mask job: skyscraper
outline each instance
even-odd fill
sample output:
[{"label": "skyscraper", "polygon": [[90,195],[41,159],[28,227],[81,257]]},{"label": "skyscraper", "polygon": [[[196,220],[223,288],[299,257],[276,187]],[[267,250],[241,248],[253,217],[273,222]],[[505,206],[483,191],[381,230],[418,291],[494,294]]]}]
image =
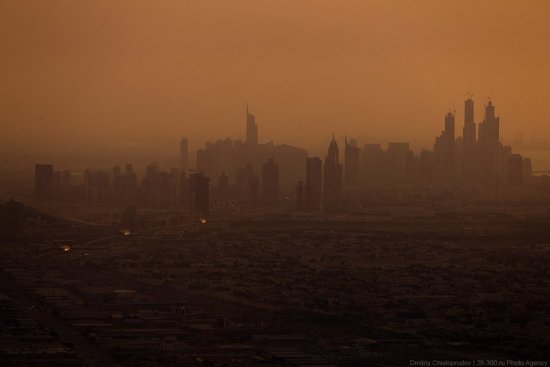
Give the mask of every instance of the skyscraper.
[{"label": "skyscraper", "polygon": [[463,153],[462,166],[461,168],[464,180],[467,182],[471,182],[476,179],[478,171],[477,148],[476,125],[474,121],[474,101],[469,97],[465,102],[465,106],[464,108],[465,114],[463,130]]},{"label": "skyscraper", "polygon": [[367,184],[379,184],[388,178],[389,167],[388,166],[388,158],[386,153],[379,144],[364,144],[363,150],[362,177],[362,181]]},{"label": "skyscraper", "polygon": [[453,112],[448,112],[445,117],[445,125],[446,149],[445,155],[446,167],[446,174],[449,179],[453,181],[455,174],[455,116]]},{"label": "skyscraper", "polygon": [[523,184],[523,157],[519,154],[510,154],[507,161],[507,166],[508,164],[507,171],[508,175],[507,176],[507,182],[509,185],[516,186]]},{"label": "skyscraper", "polygon": [[252,164],[249,163],[244,167],[237,170],[236,175],[236,191],[238,199],[245,203],[247,203],[249,207],[253,207],[257,205],[259,194],[258,196],[259,186],[259,180],[258,176],[255,172]]},{"label": "skyscraper", "polygon": [[532,180],[533,176],[532,166],[531,159],[524,156],[522,165],[523,173],[523,177],[522,182],[524,183],[528,183]]},{"label": "skyscraper", "polygon": [[42,199],[46,199],[51,198],[52,194],[53,184],[53,165],[47,164],[35,164],[35,192],[36,196]]},{"label": "skyscraper", "polygon": [[511,146],[505,146],[500,143],[499,152],[499,167],[498,171],[499,177],[499,183],[508,183],[510,182],[509,178],[509,174],[510,158],[513,155]]},{"label": "skyscraper", "polygon": [[247,113],[246,137],[246,143],[248,147],[253,148],[257,147],[258,143],[258,127],[255,122],[255,117],[253,114],[249,113],[248,106],[247,104],[246,114]]},{"label": "skyscraper", "polygon": [[437,137],[434,146],[436,177],[439,181],[449,182],[450,183],[454,182],[455,176],[455,117],[452,112],[448,112],[445,117],[444,129],[439,137]]},{"label": "skyscraper", "polygon": [[195,173],[190,176],[189,181],[189,196],[190,194],[189,202],[191,206],[191,212],[195,215],[200,215],[206,217],[209,215],[210,199],[209,178],[204,176],[202,173]]},{"label": "skyscraper", "polygon": [[402,184],[406,182],[408,178],[407,175],[408,171],[409,157],[411,152],[410,150],[409,143],[403,142],[390,142],[388,145],[387,155],[388,173],[389,182],[395,184]]},{"label": "skyscraper", "polygon": [[495,108],[492,103],[492,101],[489,101],[485,108],[485,117],[482,123],[479,124],[478,142],[479,152],[480,173],[482,181],[486,183],[497,183],[499,178],[499,170],[500,164],[499,160],[500,146],[499,127],[500,123],[499,118],[495,116]]},{"label": "skyscraper", "polygon": [[346,185],[347,187],[359,185],[359,173],[360,155],[360,151],[355,140],[350,140],[349,143],[346,136],[345,141],[345,160],[344,165],[345,177],[344,175]]},{"label": "skyscraper", "polygon": [[197,172],[202,172],[205,176],[209,177],[213,177],[213,150],[209,149],[198,149],[197,152]]},{"label": "skyscraper", "polygon": [[326,212],[335,212],[339,211],[341,203],[343,173],[342,166],[339,162],[339,152],[337,143],[333,135],[332,139],[329,145],[328,152],[324,162],[323,201],[323,207]]},{"label": "skyscraper", "polygon": [[304,209],[303,194],[303,182],[301,181],[300,180],[296,186],[296,207],[299,211],[300,210]]},{"label": "skyscraper", "polygon": [[224,173],[223,173],[219,176],[218,181],[218,183],[216,189],[216,200],[217,200],[222,203],[228,198],[230,186],[229,184],[229,180],[228,176]]},{"label": "skyscraper", "polygon": [[181,138],[180,143],[180,172],[182,172],[187,173],[188,171],[189,166],[188,159],[188,142],[186,138]]},{"label": "skyscraper", "polygon": [[261,190],[262,200],[266,203],[273,203],[278,200],[279,190],[279,168],[277,163],[270,157],[267,162],[263,164],[262,168],[261,183]]},{"label": "skyscraper", "polygon": [[322,185],[323,181],[322,176],[322,162],[320,158],[316,157],[307,157],[306,160],[306,178],[304,198],[305,204],[306,209],[311,210],[320,210],[322,202]]}]

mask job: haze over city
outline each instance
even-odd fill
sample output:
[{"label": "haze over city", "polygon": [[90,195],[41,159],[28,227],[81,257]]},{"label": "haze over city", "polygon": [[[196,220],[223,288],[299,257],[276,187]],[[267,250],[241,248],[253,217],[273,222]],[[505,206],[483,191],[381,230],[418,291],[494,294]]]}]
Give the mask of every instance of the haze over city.
[{"label": "haze over city", "polygon": [[550,360],[550,91],[550,1],[320,0],[151,0],[11,1],[0,1],[0,366],[34,366],[357,367],[361,366],[472,367],[548,367]]},{"label": "haze over city", "polygon": [[527,140],[549,138],[550,58],[550,32],[547,21],[550,5],[547,1],[462,1],[458,2],[423,1],[315,1],[235,1],[219,2],[185,1],[125,1],[39,2],[3,1],[0,5],[0,74],[0,118],[2,129],[0,143],[3,152],[34,157],[54,152],[78,155],[173,154],[173,144],[181,134],[188,137],[192,148],[198,148],[206,140],[226,136],[241,137],[245,105],[247,101],[262,124],[260,141],[286,142],[321,152],[332,134],[353,136],[363,142],[410,141],[414,148],[429,147],[443,115],[450,110],[461,110],[462,102],[470,92],[477,101],[476,123],[482,118],[482,105],[489,97],[497,101],[502,117],[502,138],[509,142],[522,132]]}]

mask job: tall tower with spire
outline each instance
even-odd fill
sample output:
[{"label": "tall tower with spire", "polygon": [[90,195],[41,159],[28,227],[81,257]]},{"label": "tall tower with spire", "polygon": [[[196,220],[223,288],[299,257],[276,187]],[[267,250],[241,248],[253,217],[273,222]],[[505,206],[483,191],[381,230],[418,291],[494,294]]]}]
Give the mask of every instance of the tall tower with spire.
[{"label": "tall tower with spire", "polygon": [[480,171],[483,181],[487,183],[494,183],[498,182],[499,176],[499,172],[500,136],[499,132],[500,120],[495,113],[495,107],[490,99],[485,107],[485,116],[483,122],[479,124],[478,142],[479,152]]},{"label": "tall tower with spire", "polygon": [[462,175],[466,181],[472,182],[476,179],[478,171],[477,160],[477,147],[476,124],[474,121],[474,102],[470,96],[465,102],[464,111],[463,141],[463,144]]},{"label": "tall tower with spire", "polygon": [[329,145],[327,155],[324,164],[323,197],[323,207],[326,212],[335,212],[339,211],[341,205],[341,201],[343,181],[343,171],[342,166],[339,162],[339,149],[333,133],[332,139]]},{"label": "tall tower with spire", "polygon": [[248,147],[257,147],[258,143],[258,127],[255,122],[255,117],[253,114],[249,113],[248,104],[247,102],[246,111],[247,118],[246,121],[246,141],[245,141]]}]

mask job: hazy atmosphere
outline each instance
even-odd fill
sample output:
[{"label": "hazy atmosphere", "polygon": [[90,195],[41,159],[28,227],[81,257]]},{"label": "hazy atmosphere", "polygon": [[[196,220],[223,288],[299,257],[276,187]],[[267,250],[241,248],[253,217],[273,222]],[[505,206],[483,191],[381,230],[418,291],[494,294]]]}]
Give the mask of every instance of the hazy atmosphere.
[{"label": "hazy atmosphere", "polygon": [[550,367],[550,9],[550,0],[11,0],[0,0],[0,366],[131,367],[363,367]]},{"label": "hazy atmosphere", "polygon": [[141,151],[157,155],[176,154],[178,137],[186,136],[194,149],[213,137],[243,137],[246,101],[258,120],[260,141],[286,142],[321,152],[332,133],[351,136],[363,142],[410,141],[413,148],[430,147],[446,112],[457,109],[457,121],[463,121],[462,103],[470,92],[476,101],[476,123],[482,119],[482,108],[489,97],[496,103],[501,120],[502,140],[511,141],[521,132],[529,139],[545,140],[549,135],[550,29],[547,25],[550,6],[548,1],[163,1],[47,1],[4,1],[0,2],[0,116],[2,149],[25,157],[56,153],[85,154],[134,154]]}]

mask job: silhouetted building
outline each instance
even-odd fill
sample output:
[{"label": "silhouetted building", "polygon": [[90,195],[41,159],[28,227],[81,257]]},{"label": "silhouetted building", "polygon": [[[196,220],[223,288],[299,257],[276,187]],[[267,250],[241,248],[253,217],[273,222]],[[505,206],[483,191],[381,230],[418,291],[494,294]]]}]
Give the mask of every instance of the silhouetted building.
[{"label": "silhouetted building", "polygon": [[499,163],[499,182],[505,184],[510,182],[509,173],[510,162],[510,158],[512,155],[512,146],[504,146],[500,144]]},{"label": "silhouetted building", "polygon": [[112,202],[116,204],[129,205],[136,204],[137,200],[137,190],[138,192],[137,176],[133,169],[132,164],[126,164],[124,174],[121,171],[120,167],[113,168],[111,193],[112,191]]},{"label": "silhouetted building", "polygon": [[[160,174],[159,169],[156,163],[152,163],[146,166],[145,176],[142,180],[141,189],[141,195],[140,200],[141,204],[147,207],[155,208],[159,207],[160,199]],[[113,176],[120,176],[120,172]]]},{"label": "silhouetted building", "polygon": [[323,195],[323,207],[326,212],[335,212],[340,211],[343,181],[343,173],[342,166],[339,162],[339,155],[338,146],[333,136],[329,146],[328,153],[325,159],[324,166]]},{"label": "silhouetted building", "polygon": [[177,207],[180,200],[180,171],[176,168],[172,168],[168,176],[168,198],[169,202],[168,203],[169,207]]},{"label": "silhouetted building", "polygon": [[257,147],[258,143],[258,127],[255,122],[255,117],[254,115],[249,113],[248,108],[248,104],[246,112],[247,114],[246,137],[246,141],[245,141],[248,147],[253,148]]},{"label": "silhouetted building", "polygon": [[499,173],[500,163],[499,165],[500,144],[499,127],[500,123],[499,118],[495,116],[495,108],[490,100],[485,108],[485,116],[483,122],[479,124],[478,142],[479,154],[478,156],[480,168],[480,176],[483,182],[491,184],[497,183],[499,179]]},{"label": "silhouetted building", "polygon": [[386,180],[388,176],[388,169],[387,154],[381,147],[379,144],[364,144],[363,151],[363,164],[361,172],[362,174],[362,181],[369,185],[379,184]]},{"label": "silhouetted building", "polygon": [[189,181],[189,189],[191,208],[191,212],[196,216],[200,215],[206,217],[209,215],[210,207],[210,197],[209,178],[204,176],[202,173],[195,173],[190,176]]},{"label": "silhouetted building", "polygon": [[320,158],[316,157],[308,157],[306,160],[306,180],[305,184],[304,193],[305,208],[309,210],[320,210],[322,202],[322,188],[323,184],[322,167],[322,162]]},{"label": "silhouetted building", "polygon": [[36,196],[42,199],[48,199],[52,197],[53,183],[53,166],[49,164],[36,164],[35,167],[35,192]]},{"label": "silhouetted building", "polygon": [[409,143],[389,143],[387,153],[388,157],[389,181],[394,184],[402,184],[408,181],[407,173],[409,170],[410,158],[410,154]]},{"label": "silhouetted building", "polygon": [[476,133],[476,125],[474,121],[474,101],[470,98],[465,101],[465,106],[464,108],[465,114],[463,130],[463,152],[461,168],[462,172],[462,176],[465,182],[472,182],[476,180],[478,173],[478,162],[477,157],[478,149]]},{"label": "silhouetted building", "polygon": [[235,147],[239,143],[229,138],[224,139],[218,139],[214,144],[210,145],[213,152],[213,170],[212,177],[219,177],[223,173],[227,174],[228,179],[232,180],[236,179],[234,175],[237,168],[240,167],[243,162],[237,156],[237,152]]},{"label": "silhouetted building", "polygon": [[180,143],[180,171],[188,173],[187,172],[189,168],[189,164],[188,145],[188,140],[185,138],[181,138]]},{"label": "silhouetted building", "polygon": [[216,190],[216,199],[222,202],[228,199],[229,195],[230,186],[229,184],[229,180],[228,176],[224,173],[223,173],[219,176],[218,183]]},{"label": "silhouetted building", "polygon": [[279,168],[277,164],[274,160],[270,158],[267,162],[263,164],[262,169],[261,183],[262,187],[262,200],[266,203],[272,203],[277,202],[279,194]]},{"label": "silhouetted building", "polygon": [[455,179],[455,118],[453,113],[450,112],[445,115],[445,127],[440,136],[437,137],[434,145],[435,175],[436,179],[440,182],[454,183]]},{"label": "silhouetted building", "polygon": [[508,184],[514,186],[520,186],[523,182],[523,157],[519,154],[512,154],[508,157],[507,178]]},{"label": "silhouetted building", "polygon": [[463,137],[462,136],[455,138],[454,149],[454,176],[456,181],[460,183],[464,183],[464,150]]},{"label": "silhouetted building", "polygon": [[52,179],[51,190],[52,196],[56,197],[56,198],[60,197],[61,192],[62,178],[62,173],[59,171],[54,171],[53,174]]},{"label": "silhouetted building", "polygon": [[71,183],[71,171],[69,170],[64,170],[62,173],[61,185],[63,190],[67,190],[70,187]]},{"label": "silhouetted building", "polygon": [[279,167],[279,181],[281,186],[293,187],[296,182],[305,180],[303,163],[307,157],[307,150],[290,145],[284,144],[279,145],[269,144],[269,152],[266,158],[273,158],[277,163]]},{"label": "silhouetted building", "polygon": [[201,172],[207,177],[212,177],[213,173],[213,151],[209,149],[198,149],[197,152],[197,172]]},{"label": "silhouetted building", "polygon": [[237,198],[242,201],[248,203],[248,206],[253,206],[257,205],[259,198],[259,177],[255,172],[252,164],[248,164],[247,166],[237,170],[236,175],[236,188]]},{"label": "silhouetted building", "polygon": [[360,151],[355,140],[350,140],[349,143],[346,136],[345,138],[345,163],[344,161],[345,169],[345,175],[344,175],[346,186],[355,186],[359,184],[359,177],[360,155]]},{"label": "silhouetted building", "polygon": [[425,184],[432,182],[434,178],[434,152],[424,149],[422,149],[420,153],[419,164],[419,174],[422,182]]},{"label": "silhouetted building", "polygon": [[522,168],[523,170],[523,180],[522,178],[523,183],[528,183],[532,180],[533,176],[531,159],[529,158],[523,158]]},{"label": "silhouetted building", "polygon": [[299,211],[300,210],[304,209],[303,192],[303,182],[301,181],[300,180],[296,186],[296,207]]}]

